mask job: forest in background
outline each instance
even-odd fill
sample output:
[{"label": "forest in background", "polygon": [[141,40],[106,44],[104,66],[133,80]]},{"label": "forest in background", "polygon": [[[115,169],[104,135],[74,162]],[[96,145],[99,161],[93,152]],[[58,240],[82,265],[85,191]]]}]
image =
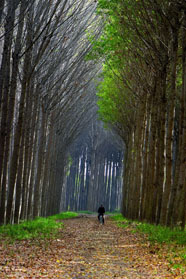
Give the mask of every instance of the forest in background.
[{"label": "forest in background", "polygon": [[105,130],[101,122],[94,119],[70,147],[69,150],[69,165],[66,166],[65,173],[66,175],[62,185],[61,206],[61,211],[71,210],[76,211],[88,210],[90,211],[97,212],[99,206],[103,204],[107,212],[119,211],[121,206],[123,181],[123,165],[124,149],[123,144],[120,138],[110,130]]},{"label": "forest in background", "polygon": [[122,212],[125,217],[173,227],[180,226],[184,229],[186,221],[186,89],[186,2],[182,0],[141,0],[114,0],[110,1],[99,0],[97,12],[105,23],[103,32],[98,41],[92,37],[93,50],[88,58],[104,62],[102,77],[103,81],[98,85],[99,107],[99,112],[102,119],[105,123],[110,123],[122,138],[126,147]]}]

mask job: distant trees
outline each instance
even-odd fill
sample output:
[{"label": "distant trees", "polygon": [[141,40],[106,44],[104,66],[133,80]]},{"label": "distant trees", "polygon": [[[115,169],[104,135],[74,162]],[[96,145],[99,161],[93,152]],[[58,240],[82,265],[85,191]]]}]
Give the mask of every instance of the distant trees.
[{"label": "distant trees", "polygon": [[70,146],[69,153],[68,163],[66,170],[66,180],[65,180],[62,188],[61,203],[61,210],[86,210],[97,211],[99,205],[103,203],[107,211],[113,211],[121,208],[122,188],[122,161],[123,159],[122,144],[121,140],[116,141],[117,136],[113,137],[110,131],[105,132],[103,129],[103,125],[94,118],[77,140]]},{"label": "distant trees", "polygon": [[186,109],[185,104],[186,93],[185,82],[186,28],[186,6],[185,1],[154,1],[150,0],[136,1],[108,1],[100,0],[98,6],[98,13],[102,15],[106,22],[103,35],[100,40],[93,42],[94,49],[90,56],[106,60],[103,73],[104,81],[99,84],[99,97],[100,115],[105,122],[112,123],[125,142],[127,149],[125,161],[123,200],[123,213],[127,218],[145,220],[153,223],[171,226],[180,224],[184,230],[186,219],[185,197],[186,189],[186,171],[185,156],[186,152],[185,113]]},{"label": "distant trees", "polygon": [[[0,72],[0,223],[8,223],[19,222],[19,220],[54,213],[60,206],[59,189],[56,183],[56,174],[58,161],[64,167],[66,160],[65,151],[65,144],[72,139],[81,127],[80,118],[91,108],[92,92],[87,89],[92,78],[99,69],[90,61],[84,59],[91,46],[87,36],[99,36],[101,25],[95,11],[96,5],[94,1],[74,0],[39,1],[35,0],[28,1],[22,0],[6,0],[1,2],[0,13],[0,43],[1,47]],[[61,154],[61,145],[63,145],[63,154]],[[64,160],[58,160],[61,155]],[[82,109],[85,105],[86,109]]]}]

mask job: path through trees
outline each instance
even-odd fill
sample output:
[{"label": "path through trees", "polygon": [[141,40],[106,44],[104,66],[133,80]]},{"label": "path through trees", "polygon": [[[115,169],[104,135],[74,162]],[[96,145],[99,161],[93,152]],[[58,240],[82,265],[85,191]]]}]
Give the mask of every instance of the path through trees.
[{"label": "path through trees", "polygon": [[146,278],[150,279],[167,278],[184,278],[180,276],[175,277],[171,272],[168,263],[161,251],[154,249],[149,245],[148,241],[137,233],[131,232],[135,227],[123,229],[118,227],[107,216],[105,225],[100,225],[97,220],[97,216],[88,217],[84,217],[71,219],[64,221],[65,227],[61,231],[57,239],[53,239],[48,241],[44,240],[27,241],[23,241],[12,244],[5,244],[0,243],[0,278],[63,278],[67,279],[98,278],[104,279],[109,278],[141,279]]}]

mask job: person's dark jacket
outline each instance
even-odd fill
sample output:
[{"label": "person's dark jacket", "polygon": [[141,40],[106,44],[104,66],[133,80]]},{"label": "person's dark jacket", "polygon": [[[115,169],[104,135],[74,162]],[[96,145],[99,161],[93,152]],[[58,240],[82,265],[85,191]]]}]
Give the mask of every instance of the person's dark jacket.
[{"label": "person's dark jacket", "polygon": [[99,215],[100,214],[104,214],[105,212],[105,208],[102,206],[100,206],[98,210]]}]

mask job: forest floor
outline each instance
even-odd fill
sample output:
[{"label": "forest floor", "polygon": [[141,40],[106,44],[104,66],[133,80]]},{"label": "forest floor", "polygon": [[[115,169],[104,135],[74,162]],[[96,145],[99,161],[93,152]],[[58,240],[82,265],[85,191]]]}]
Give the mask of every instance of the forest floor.
[{"label": "forest floor", "polygon": [[99,224],[96,216],[89,217],[85,216],[83,217],[64,220],[64,228],[60,229],[60,233],[56,239],[44,240],[31,240],[17,241],[13,243],[3,242],[0,243],[0,279],[9,278],[54,278],[76,279],[89,278],[98,278],[102,279],[111,278],[126,278],[131,279],[146,278],[150,279],[163,278],[186,278],[184,274],[177,273],[172,271],[166,256],[166,248],[163,250],[157,246],[152,246],[142,234],[134,232],[134,228],[121,228],[117,227],[116,223],[107,217],[104,225]]}]

